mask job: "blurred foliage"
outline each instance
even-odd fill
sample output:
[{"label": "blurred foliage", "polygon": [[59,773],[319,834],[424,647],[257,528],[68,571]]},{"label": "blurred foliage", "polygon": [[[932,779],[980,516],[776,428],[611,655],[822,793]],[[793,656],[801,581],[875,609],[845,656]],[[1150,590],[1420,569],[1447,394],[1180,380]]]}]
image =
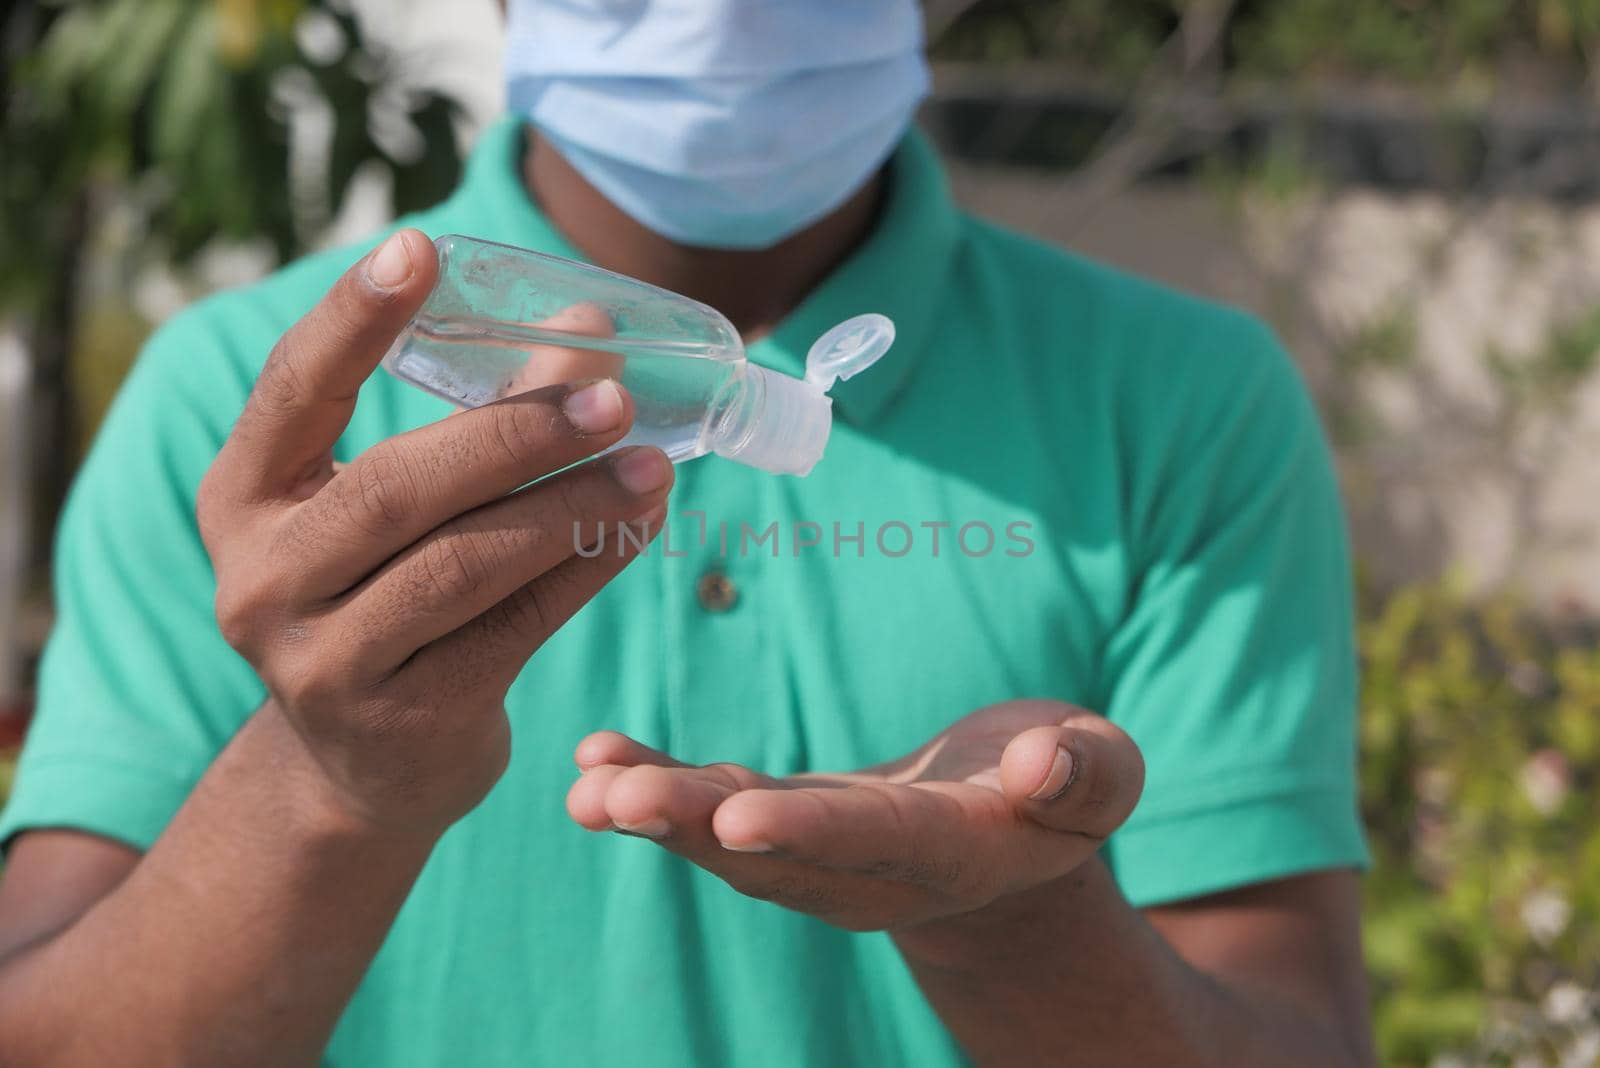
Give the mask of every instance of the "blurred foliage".
[{"label": "blurred foliage", "polygon": [[[341,0],[13,0],[0,10],[0,316],[22,328],[32,360],[29,593],[42,599],[51,532],[81,445],[134,350],[111,342],[143,335],[139,323],[128,323],[129,295],[154,270],[184,273],[205,250],[246,243],[265,246],[279,264],[316,245],[360,173],[387,172],[396,212],[428,207],[451,192],[461,172],[453,99],[411,86],[399,57],[371,36]],[[106,330],[108,292],[119,330]],[[74,394],[88,384],[87,405]]]},{"label": "blurred foliage", "polygon": [[1035,59],[1060,61],[1122,81],[1139,77],[1178,28],[1185,14],[1206,6],[1228,16],[1226,62],[1229,70],[1245,75],[1299,80],[1319,76],[1379,76],[1421,85],[1485,85],[1512,73],[1581,82],[1589,51],[1600,38],[1600,0],[1241,0],[982,0],[968,9],[939,42],[938,53],[946,59],[999,62]]},{"label": "blurred foliage", "polygon": [[1535,351],[1520,358],[1513,357],[1498,347],[1491,347],[1486,354],[1486,363],[1502,392],[1511,401],[1536,410],[1565,410],[1577,401],[1582,385],[1592,377],[1600,360],[1600,309],[1594,309],[1572,322],[1555,324]]},{"label": "blurred foliage", "polygon": [[1376,865],[1367,883],[1367,942],[1385,1064],[1423,1065],[1450,1051],[1464,1064],[1594,1063],[1567,1059],[1600,1040],[1600,813],[1600,645],[1592,625],[1537,620],[1509,597],[1475,604],[1448,583],[1405,590],[1369,612],[1360,632],[1364,666],[1362,798]]},{"label": "blurred foliage", "polygon": [[[393,58],[371,44],[343,5],[311,0],[24,0],[8,5],[0,31],[3,62],[0,192],[0,305],[48,306],[51,286],[75,283],[62,275],[62,258],[75,256],[94,230],[76,217],[114,199],[136,209],[138,230],[171,262],[185,263],[212,238],[266,239],[284,260],[318,238],[298,226],[290,192],[290,102],[296,94],[324,105],[332,120],[324,200],[337,208],[360,164],[374,160],[393,172],[396,208],[403,211],[428,205],[449,193],[460,170],[451,124],[456,107],[441,95],[415,94],[404,100],[427,151],[399,152],[378,137],[371,117],[377,100],[397,97]],[[315,20],[328,46],[310,54],[303,44],[307,20]]]},{"label": "blurred foliage", "polygon": [[96,431],[151,329],[151,324],[125,297],[113,296],[98,301],[83,310],[74,338],[74,347],[71,355],[69,386],[77,415],[74,425],[78,437],[74,444],[79,454],[86,454]]}]

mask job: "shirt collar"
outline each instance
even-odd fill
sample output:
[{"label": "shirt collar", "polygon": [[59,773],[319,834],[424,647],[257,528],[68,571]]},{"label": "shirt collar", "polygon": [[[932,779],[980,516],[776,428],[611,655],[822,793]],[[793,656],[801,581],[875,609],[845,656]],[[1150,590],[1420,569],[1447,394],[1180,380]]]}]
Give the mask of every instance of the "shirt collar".
[{"label": "shirt collar", "polygon": [[[961,220],[936,153],[923,134],[913,128],[898,147],[889,167],[889,187],[879,219],[869,237],[783,320],[772,334],[750,346],[748,354],[753,361],[798,377],[804,374],[804,360],[812,342],[843,319],[869,312],[884,313],[896,323],[896,343],[877,365],[832,390],[838,412],[854,423],[870,422],[896,396],[932,337],[935,316],[961,244]],[[525,126],[516,115],[508,115],[487,129],[468,161],[464,181],[452,199],[459,201],[461,216],[489,225],[478,236],[573,259],[584,259],[529,198],[521,180]]]}]

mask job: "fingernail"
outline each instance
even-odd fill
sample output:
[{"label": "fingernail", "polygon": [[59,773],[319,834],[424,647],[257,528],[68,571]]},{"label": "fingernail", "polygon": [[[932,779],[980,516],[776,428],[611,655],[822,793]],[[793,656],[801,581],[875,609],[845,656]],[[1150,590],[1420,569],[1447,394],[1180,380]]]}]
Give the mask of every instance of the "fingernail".
[{"label": "fingernail", "polygon": [[614,825],[617,830],[627,833],[653,839],[661,839],[668,835],[671,829],[670,825],[666,819],[658,817],[641,823],[625,823],[617,820]]},{"label": "fingernail", "polygon": [[600,434],[614,429],[621,423],[623,416],[623,402],[615,382],[609,379],[603,379],[568,394],[563,403],[563,409],[569,421],[577,431],[588,434]]},{"label": "fingernail", "polygon": [[388,238],[368,259],[366,271],[369,281],[380,290],[394,290],[410,279],[414,271],[409,250],[402,234],[396,233]]},{"label": "fingernail", "polygon": [[1074,761],[1070,752],[1064,747],[1058,747],[1057,753],[1045,781],[1029,796],[1032,801],[1050,801],[1058,798],[1065,793],[1072,783],[1074,767]]},{"label": "fingernail", "polygon": [[614,461],[613,470],[618,482],[633,494],[642,495],[655,491],[667,483],[672,476],[670,460],[659,450],[648,446],[629,450]]},{"label": "fingernail", "polygon": [[774,852],[774,848],[771,844],[758,840],[739,844],[725,842],[720,842],[724,849],[735,852],[757,854]]}]

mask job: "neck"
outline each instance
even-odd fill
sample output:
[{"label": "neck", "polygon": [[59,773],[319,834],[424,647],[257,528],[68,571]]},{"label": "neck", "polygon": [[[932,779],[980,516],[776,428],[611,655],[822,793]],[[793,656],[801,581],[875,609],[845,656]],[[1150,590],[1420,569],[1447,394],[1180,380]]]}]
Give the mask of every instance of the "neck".
[{"label": "neck", "polygon": [[882,170],[837,210],[772,247],[758,250],[709,249],[684,245],[653,233],[609,202],[531,127],[523,165],[524,183],[535,202],[574,247],[595,264],[689,296],[721,311],[749,342],[768,333],[866,237],[875,222],[883,194]]}]

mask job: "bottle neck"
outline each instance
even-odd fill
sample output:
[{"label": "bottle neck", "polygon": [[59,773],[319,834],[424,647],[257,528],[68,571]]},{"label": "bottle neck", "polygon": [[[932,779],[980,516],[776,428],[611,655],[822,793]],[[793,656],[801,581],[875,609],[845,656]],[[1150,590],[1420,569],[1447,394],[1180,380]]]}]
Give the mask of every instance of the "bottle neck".
[{"label": "bottle neck", "polygon": [[722,456],[735,456],[751,437],[765,409],[768,377],[763,368],[745,359],[723,386],[714,402],[710,438],[710,450]]}]

